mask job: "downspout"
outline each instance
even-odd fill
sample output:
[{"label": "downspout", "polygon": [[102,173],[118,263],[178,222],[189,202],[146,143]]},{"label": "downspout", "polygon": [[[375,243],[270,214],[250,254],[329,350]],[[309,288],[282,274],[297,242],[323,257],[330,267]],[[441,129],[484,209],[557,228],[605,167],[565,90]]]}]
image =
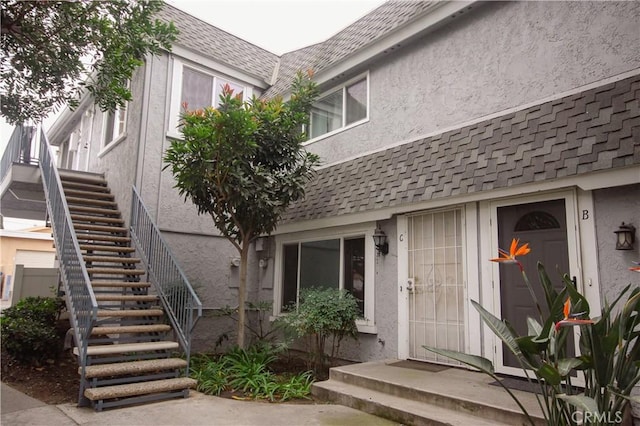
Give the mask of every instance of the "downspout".
[{"label": "downspout", "polygon": [[149,113],[150,94],[151,80],[153,64],[153,55],[147,55],[145,62],[145,71],[143,85],[142,105],[138,143],[138,150],[135,165],[135,180],[134,184],[142,195],[142,186],[144,166],[145,157],[144,154],[144,150],[146,138]]},{"label": "downspout", "polygon": [[93,134],[95,114],[95,106],[90,107],[85,113],[90,119],[88,138],[84,143],[86,147],[87,151],[86,156],[85,167],[84,171],[87,172],[89,171],[89,167],[91,150],[91,142],[93,139]]}]

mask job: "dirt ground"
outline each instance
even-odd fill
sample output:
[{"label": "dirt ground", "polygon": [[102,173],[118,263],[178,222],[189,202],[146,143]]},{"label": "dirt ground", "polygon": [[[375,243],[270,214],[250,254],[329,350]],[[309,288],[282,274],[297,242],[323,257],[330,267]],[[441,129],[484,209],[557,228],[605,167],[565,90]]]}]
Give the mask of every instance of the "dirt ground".
[{"label": "dirt ground", "polygon": [[[68,351],[60,355],[58,360],[48,360],[40,366],[30,366],[13,361],[5,351],[1,351],[1,380],[16,389],[34,398],[49,404],[75,403],[78,399],[79,383],[78,365],[75,357]],[[275,362],[271,367],[274,373],[292,373],[306,371],[306,366],[301,357],[288,357]],[[240,399],[238,393],[226,392],[221,397]],[[304,403],[309,401],[300,399],[299,403]]]},{"label": "dirt ground", "polygon": [[32,397],[49,404],[58,404],[78,401],[79,381],[78,366],[74,356],[69,353],[64,353],[56,360],[48,360],[40,366],[30,366],[21,364],[11,359],[3,350],[1,356],[1,363],[2,369],[1,380],[16,389]]}]

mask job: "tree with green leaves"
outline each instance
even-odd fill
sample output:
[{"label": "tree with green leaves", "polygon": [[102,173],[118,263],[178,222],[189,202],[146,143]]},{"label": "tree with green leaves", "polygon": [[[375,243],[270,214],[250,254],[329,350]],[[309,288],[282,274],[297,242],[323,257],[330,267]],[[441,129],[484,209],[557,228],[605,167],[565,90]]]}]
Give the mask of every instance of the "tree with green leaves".
[{"label": "tree with green leaves", "polygon": [[146,54],[157,54],[163,49],[169,50],[178,32],[172,24],[153,18],[165,3],[155,0],[98,1],[83,0],[71,1],[37,1],[1,0],[0,69],[0,98],[2,106],[1,114],[11,124],[21,123],[27,120],[40,121],[57,107],[65,103],[72,107],[77,106],[81,93],[86,89],[94,98],[97,105],[104,111],[114,110],[132,99],[128,84],[134,70],[142,64]]},{"label": "tree with green leaves", "polygon": [[182,140],[173,140],[164,157],[165,169],[170,167],[180,194],[194,203],[200,214],[210,215],[216,227],[240,253],[240,265],[238,299],[238,324],[237,345],[244,347],[247,267],[249,246],[258,236],[270,234],[276,227],[282,214],[289,205],[304,196],[304,187],[313,174],[313,169],[318,163],[318,157],[305,151],[301,144],[306,139],[302,130],[308,123],[311,106],[318,93],[310,73],[299,73],[293,81],[291,98],[285,102],[280,97],[267,100],[255,98],[245,102],[226,85],[220,98],[221,103],[218,109],[210,107],[189,112],[187,104],[181,118]]}]

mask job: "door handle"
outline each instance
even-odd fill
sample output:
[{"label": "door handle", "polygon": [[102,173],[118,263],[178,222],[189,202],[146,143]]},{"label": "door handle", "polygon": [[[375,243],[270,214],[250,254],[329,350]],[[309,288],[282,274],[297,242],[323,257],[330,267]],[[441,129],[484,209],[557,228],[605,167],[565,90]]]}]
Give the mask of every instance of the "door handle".
[{"label": "door handle", "polygon": [[407,282],[407,290],[409,293],[413,293],[414,289],[414,285],[415,283],[414,278],[409,278]]}]

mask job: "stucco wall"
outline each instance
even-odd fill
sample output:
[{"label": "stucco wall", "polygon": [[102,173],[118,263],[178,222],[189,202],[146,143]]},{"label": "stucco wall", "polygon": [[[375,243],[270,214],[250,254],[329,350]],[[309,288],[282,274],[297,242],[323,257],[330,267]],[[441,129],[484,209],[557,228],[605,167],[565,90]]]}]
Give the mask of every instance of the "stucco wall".
[{"label": "stucco wall", "polygon": [[[622,289],[629,284],[640,286],[640,274],[629,271],[629,267],[634,266],[632,262],[640,262],[640,184],[594,191],[594,206],[598,247],[598,261],[600,274],[599,278],[601,287],[602,297],[610,302],[614,300]],[[636,226],[634,250],[624,251],[615,249],[616,238],[614,231],[618,230],[622,222]]]},{"label": "stucco wall", "polygon": [[487,2],[444,27],[387,56],[370,68],[370,121],[333,136],[309,144],[308,149],[320,155],[326,164],[364,152],[433,132],[490,114],[529,103],[640,67],[640,32],[638,26],[640,15],[640,2]]}]

